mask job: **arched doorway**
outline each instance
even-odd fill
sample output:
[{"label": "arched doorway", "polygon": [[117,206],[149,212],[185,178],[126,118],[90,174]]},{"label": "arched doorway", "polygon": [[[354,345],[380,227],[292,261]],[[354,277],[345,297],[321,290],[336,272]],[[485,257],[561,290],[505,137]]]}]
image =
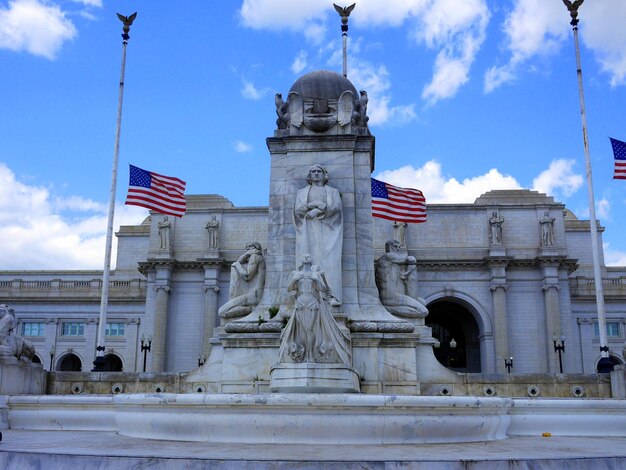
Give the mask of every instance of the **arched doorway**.
[{"label": "arched doorway", "polygon": [[476,373],[481,372],[481,365],[479,331],[478,324],[469,310],[461,304],[450,300],[439,300],[428,305],[429,313],[426,319],[426,325],[432,328],[433,337],[440,342],[440,346],[434,349],[435,356],[440,363],[446,367],[458,372]]},{"label": "arched doorway", "polygon": [[69,353],[62,358],[59,362],[57,366],[57,371],[82,371],[82,362],[78,356],[72,353]]},{"label": "arched doorway", "polygon": [[[624,364],[624,363],[619,357],[612,354],[609,354],[609,359],[612,365],[612,366],[616,366]],[[599,359],[596,364],[596,371],[598,371],[598,369]]]},{"label": "arched doorway", "polygon": [[104,367],[104,371],[119,372],[123,371],[123,364],[121,358],[115,354],[111,353],[104,356],[104,360],[105,362]]}]

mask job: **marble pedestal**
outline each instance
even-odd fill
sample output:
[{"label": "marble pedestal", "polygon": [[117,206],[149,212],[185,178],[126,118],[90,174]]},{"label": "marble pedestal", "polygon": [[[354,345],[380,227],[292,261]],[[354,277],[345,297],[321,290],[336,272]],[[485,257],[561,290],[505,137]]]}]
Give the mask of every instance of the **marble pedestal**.
[{"label": "marble pedestal", "polygon": [[2,358],[0,361],[0,395],[11,395],[32,394],[37,395],[45,393],[46,379],[46,372],[41,364],[21,361],[13,358]]},{"label": "marble pedestal", "polygon": [[271,392],[288,393],[360,393],[359,375],[350,367],[344,364],[308,363],[280,363],[272,367],[270,374],[270,388]]}]

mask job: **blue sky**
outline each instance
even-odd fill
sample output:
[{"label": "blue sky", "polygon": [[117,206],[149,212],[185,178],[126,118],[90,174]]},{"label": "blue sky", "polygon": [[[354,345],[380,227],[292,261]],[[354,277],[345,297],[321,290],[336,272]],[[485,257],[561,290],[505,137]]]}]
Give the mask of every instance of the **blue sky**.
[{"label": "blue sky", "polygon": [[[268,203],[269,155],[264,141],[275,129],[274,93],[287,91],[300,75],[319,68],[341,71],[340,21],[329,0],[266,0],[157,2],[145,0],[0,0],[0,207],[0,266],[4,269],[102,269],[121,56],[121,24],[114,13],[138,13],[128,47],[115,227],[142,222],[148,210],[123,206],[130,164],[186,180],[189,194],[222,194],[238,206],[262,206]],[[429,203],[470,202],[489,189],[530,188],[550,194],[581,218],[589,217],[573,39],[567,11],[561,0],[361,0],[350,17],[348,76],[358,89],[368,90],[370,127],[377,143],[375,176],[392,184],[422,188]],[[580,34],[589,135],[597,213],[604,227],[605,259],[612,265],[626,265],[626,183],[612,180],[612,155],[608,137],[626,139],[626,27],[626,1],[587,0],[580,9]]]}]

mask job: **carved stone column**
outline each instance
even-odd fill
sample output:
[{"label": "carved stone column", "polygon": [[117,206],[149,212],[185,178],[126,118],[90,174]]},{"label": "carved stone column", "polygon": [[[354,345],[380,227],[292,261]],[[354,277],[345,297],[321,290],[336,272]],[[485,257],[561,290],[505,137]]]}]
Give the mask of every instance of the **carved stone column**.
[{"label": "carved stone column", "polygon": [[168,306],[170,287],[170,274],[171,272],[169,267],[157,268],[157,276],[155,288],[155,302],[154,325],[152,348],[151,352],[152,362],[152,366],[151,370],[155,372],[162,372],[166,370],[167,340]]},{"label": "carved stone column", "polygon": [[203,360],[206,360],[209,356],[211,349],[211,343],[210,341],[213,336],[214,329],[216,325],[218,306],[218,294],[220,290],[216,280],[205,280],[204,288],[205,292],[204,307],[204,327],[202,355]]},{"label": "carved stone column", "polygon": [[490,260],[489,264],[491,276],[491,284],[490,288],[492,295],[494,325],[493,329],[495,349],[495,371],[499,373],[506,373],[504,358],[510,356],[508,316],[506,292],[507,288],[506,273],[507,260],[499,259],[501,260]]},{"label": "carved stone column", "polygon": [[559,372],[558,357],[554,351],[553,340],[553,336],[561,337],[559,292],[560,286],[558,276],[559,263],[557,261],[543,260],[541,263],[543,274],[543,279],[542,290],[544,294],[545,322],[545,356],[547,359],[545,366],[548,372],[553,373]]}]

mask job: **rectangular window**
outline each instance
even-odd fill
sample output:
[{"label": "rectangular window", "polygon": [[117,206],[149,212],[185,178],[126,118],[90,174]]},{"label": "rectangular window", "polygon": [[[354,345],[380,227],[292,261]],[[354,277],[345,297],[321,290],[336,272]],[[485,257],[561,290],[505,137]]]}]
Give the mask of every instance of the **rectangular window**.
[{"label": "rectangular window", "polygon": [[84,336],[84,323],[78,322],[62,322],[62,336]]},{"label": "rectangular window", "polygon": [[[620,321],[606,321],[606,331],[607,337],[620,337]],[[599,336],[599,326],[597,322],[594,322],[594,332],[595,336]]]},{"label": "rectangular window", "polygon": [[31,337],[44,336],[44,322],[24,322],[22,326],[22,336]]},{"label": "rectangular window", "polygon": [[123,323],[119,323],[116,322],[112,323],[107,323],[106,329],[105,332],[105,336],[124,336],[125,332],[125,324]]}]

